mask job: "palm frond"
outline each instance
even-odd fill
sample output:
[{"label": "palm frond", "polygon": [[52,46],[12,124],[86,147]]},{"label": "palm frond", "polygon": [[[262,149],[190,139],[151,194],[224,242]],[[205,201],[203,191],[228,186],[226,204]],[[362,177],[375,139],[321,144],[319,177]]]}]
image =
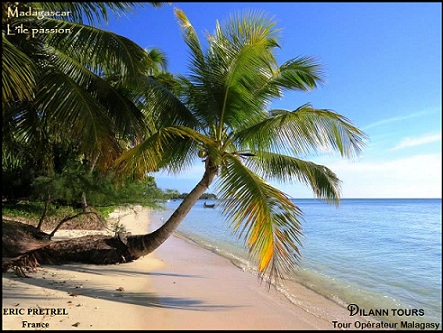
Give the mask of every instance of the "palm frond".
[{"label": "palm frond", "polygon": [[256,89],[265,83],[267,79],[266,71],[264,66],[272,60],[265,54],[269,51],[260,45],[248,45],[241,49],[235,56],[229,64],[229,69],[222,79],[224,83],[224,95],[219,117],[220,127],[227,125],[232,128],[238,128],[244,125],[244,123],[254,117],[263,110],[264,105],[259,98],[254,98]]},{"label": "palm frond", "polygon": [[48,34],[45,38],[45,43],[50,46],[70,56],[95,73],[107,75],[114,73],[118,73],[121,77],[129,81],[136,79],[141,75],[148,75],[151,69],[150,66],[152,62],[147,52],[134,42],[123,36],[104,30],[74,22],[66,22],[55,19],[48,18],[39,23],[42,28],[49,29],[56,27],[66,29],[70,29],[71,33],[59,34]]},{"label": "palm frond", "polygon": [[115,162],[114,168],[116,169],[119,176],[131,176],[134,178],[143,178],[152,172],[158,171],[160,168],[164,147],[164,142],[167,138],[164,130],[160,130],[152,135],[145,140],[134,147],[131,148],[124,152]]},{"label": "palm frond", "polygon": [[199,121],[189,109],[170,89],[156,78],[154,77],[146,77],[138,87],[134,87],[133,91],[136,91],[139,95],[143,95],[145,102],[144,110],[149,113],[157,127],[157,128],[168,127],[174,125],[183,125],[191,128],[195,128],[199,126]]},{"label": "palm frond", "polygon": [[32,143],[35,139],[39,140],[42,135],[42,118],[41,118],[31,102],[25,102],[21,103],[15,103],[10,107],[3,109],[2,116],[2,135],[4,142],[15,141],[19,141],[23,143],[24,146],[28,142],[32,147]]},{"label": "palm frond", "polygon": [[212,138],[211,138],[206,135],[202,134],[195,130],[191,128],[184,126],[174,126],[176,127],[171,127],[167,128],[167,132],[175,134],[179,136],[191,138],[194,141],[201,145],[207,146],[207,147],[211,146],[216,147],[216,141]]},{"label": "palm frond", "polygon": [[223,211],[231,221],[230,225],[233,229],[234,233],[243,238],[251,254],[259,259],[259,274],[263,277],[265,273],[269,273],[270,278],[282,278],[284,274],[292,270],[296,267],[300,255],[299,248],[300,244],[302,212],[284,193],[273,187],[246,167],[235,157],[231,155],[226,160],[220,179],[217,184],[219,189],[218,196],[223,207]]},{"label": "palm frond", "polygon": [[162,128],[147,138],[141,143],[125,152],[116,162],[116,168],[121,175],[132,175],[139,177],[151,172],[159,171],[161,169],[174,173],[181,171],[194,163],[197,152],[200,147],[213,147],[217,144],[213,140],[189,128],[180,126]]},{"label": "palm frond", "polygon": [[154,48],[150,49],[145,49],[145,50],[147,54],[146,60],[147,62],[146,67],[151,69],[151,74],[156,75],[162,73],[162,71],[166,70],[168,65],[168,61],[165,53],[159,49],[157,48]]},{"label": "palm frond", "polygon": [[293,111],[281,110],[271,110],[269,117],[261,122],[239,132],[235,136],[234,141],[238,141],[241,146],[248,146],[252,151],[261,150],[267,150],[288,153],[297,155],[304,154],[304,155],[315,154],[321,151],[337,151],[344,157],[352,157],[357,156],[365,145],[366,134],[352,124],[350,120],[343,116],[330,110],[322,109],[314,109],[310,104],[306,104]]},{"label": "palm frond", "polygon": [[207,52],[205,53],[195,30],[184,12],[180,8],[175,8],[174,12],[179,22],[185,43],[189,46],[189,66],[190,72],[189,77],[179,76],[180,88],[177,92],[183,99],[183,101],[193,113],[203,128],[211,128],[217,123],[218,111],[221,107],[222,93],[219,88],[222,83],[217,78],[218,69],[209,64]]},{"label": "palm frond", "polygon": [[183,76],[178,76],[178,80],[179,86],[175,91],[182,101],[192,113],[197,121],[200,128],[208,134],[213,133],[215,128],[214,125],[218,123],[218,111],[221,107],[222,95],[222,90],[214,79],[214,74],[208,75],[206,74],[202,77],[197,78],[194,74],[191,79],[189,79]]},{"label": "palm frond", "polygon": [[[180,82],[183,87],[181,92],[185,98],[185,102],[199,120],[201,124],[208,128],[220,139],[226,124],[230,127],[235,127],[254,116],[254,112],[261,110],[261,106],[257,99],[252,96],[255,87],[259,87],[267,67],[276,67],[276,63],[270,50],[277,45],[275,38],[275,31],[273,23],[261,17],[248,21],[238,18],[231,18],[234,22],[224,30],[217,21],[215,35],[207,35],[209,47],[204,54],[197,34],[185,15],[181,10],[176,9],[176,16],[179,18],[186,42],[190,48],[191,58],[190,64],[191,74],[188,79],[181,77]],[[241,39],[235,37],[238,32],[242,33]],[[235,30],[236,24],[243,25]]]},{"label": "palm frond", "polygon": [[278,75],[273,80],[274,84],[287,89],[306,91],[316,88],[318,83],[322,82],[322,69],[314,57],[298,57],[288,61],[279,67]]},{"label": "palm frond", "polygon": [[[50,64],[58,71],[67,75],[78,85],[84,89],[100,103],[115,126],[115,130],[123,136],[130,134],[134,134],[141,133],[144,128],[144,118],[143,114],[130,99],[126,98],[122,92],[113,87],[107,80],[97,75],[86,68],[80,63],[73,58],[57,49],[47,47],[46,51],[50,55]],[[63,122],[64,118],[60,118],[59,121]],[[54,96],[49,97],[54,99]]]},{"label": "palm frond", "polygon": [[205,70],[206,66],[205,59],[198,35],[186,15],[182,10],[178,8],[174,8],[174,13],[178,20],[181,28],[184,40],[190,49],[191,63],[192,68],[202,71],[206,72]]},{"label": "palm frond", "polygon": [[35,79],[35,67],[31,59],[25,54],[17,48],[2,34],[2,44],[3,48],[2,57],[2,105],[6,106],[10,102],[17,100],[21,101],[30,100],[34,97]]},{"label": "palm frond", "polygon": [[66,74],[62,72],[58,72],[48,69],[43,75],[39,83],[34,104],[37,109],[43,114],[48,121],[53,122],[58,125],[58,131],[64,131],[65,135],[70,134],[73,138],[77,137],[82,144],[84,149],[88,151],[99,148],[101,141],[110,137],[109,132],[114,133],[114,125],[103,106],[85,89],[78,85]]},{"label": "palm frond", "polygon": [[162,158],[162,169],[172,173],[177,173],[185,170],[194,164],[198,151],[202,149],[207,151],[214,156],[218,156],[217,142],[213,139],[196,131],[191,128],[184,126],[172,126],[165,129],[171,139],[165,149]]},{"label": "palm frond", "polygon": [[245,162],[246,165],[266,179],[274,179],[286,183],[300,182],[310,186],[317,197],[333,202],[338,205],[340,198],[340,186],[341,182],[335,173],[323,165],[319,165],[309,161],[305,161],[294,157],[262,151],[260,152],[254,152],[251,157],[248,157]]},{"label": "palm frond", "polygon": [[221,96],[219,113],[218,134],[220,135],[225,124],[231,127],[238,127],[244,120],[254,116],[255,112],[262,110],[263,104],[254,95],[255,90],[268,80],[269,73],[277,65],[272,50],[277,46],[276,37],[277,32],[272,21],[267,19],[263,16],[247,13],[245,17],[233,16],[223,28],[217,21],[216,30],[214,36],[207,36],[210,46],[208,54],[208,63],[211,69],[211,73],[214,77],[213,81],[220,82]]},{"label": "palm frond", "polygon": [[281,66],[270,71],[267,79],[262,86],[254,91],[255,98],[262,98],[266,100],[270,100],[283,97],[283,90],[308,91],[316,88],[318,84],[323,82],[323,70],[314,57],[298,57],[285,62],[285,63]]}]

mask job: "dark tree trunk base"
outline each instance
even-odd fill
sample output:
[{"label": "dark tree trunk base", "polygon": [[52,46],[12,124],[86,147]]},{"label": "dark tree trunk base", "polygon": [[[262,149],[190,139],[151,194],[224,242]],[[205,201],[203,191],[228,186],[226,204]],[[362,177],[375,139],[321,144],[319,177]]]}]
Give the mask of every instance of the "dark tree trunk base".
[{"label": "dark tree trunk base", "polygon": [[124,235],[118,235],[114,237],[99,235],[91,235],[67,240],[52,242],[54,241],[48,241],[41,243],[39,247],[30,250],[11,259],[3,260],[2,265],[3,273],[10,269],[14,270],[19,276],[26,276],[25,272],[45,264],[54,265],[60,265],[70,263],[81,263],[101,265],[105,265],[129,262],[138,258],[131,254],[126,244]]},{"label": "dark tree trunk base", "polygon": [[14,221],[3,218],[2,225],[2,257],[15,257],[37,248],[39,248],[49,243],[49,235],[40,231],[34,226],[24,223]]}]

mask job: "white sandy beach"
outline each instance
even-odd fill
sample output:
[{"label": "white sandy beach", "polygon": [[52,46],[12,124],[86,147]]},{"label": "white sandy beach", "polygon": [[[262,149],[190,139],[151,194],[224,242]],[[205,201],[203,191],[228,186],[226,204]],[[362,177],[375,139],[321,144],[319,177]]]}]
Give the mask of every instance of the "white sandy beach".
[{"label": "white sandy beach", "polygon": [[[298,284],[298,297],[294,304],[278,291],[263,284],[253,275],[238,268],[227,259],[178,237],[171,237],[153,253],[130,263],[106,266],[75,264],[59,266],[44,266],[29,275],[33,278],[17,278],[11,272],[3,273],[2,281],[3,301],[2,318],[3,330],[12,330],[39,329],[62,330],[210,330],[260,330],[264,329],[281,330],[315,330],[334,329],[333,321],[344,322],[365,321],[355,317],[350,318],[347,309]],[[133,234],[147,233],[149,223],[146,209],[139,209],[137,214],[130,210],[120,212],[120,222]],[[59,239],[83,235],[91,231],[62,230],[56,235]]]}]

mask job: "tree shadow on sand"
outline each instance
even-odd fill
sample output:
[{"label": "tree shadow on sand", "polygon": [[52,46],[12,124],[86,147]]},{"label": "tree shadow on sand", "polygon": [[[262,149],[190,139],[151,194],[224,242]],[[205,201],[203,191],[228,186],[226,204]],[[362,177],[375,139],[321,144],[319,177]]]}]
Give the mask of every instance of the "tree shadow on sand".
[{"label": "tree shadow on sand", "polygon": [[[66,274],[78,272],[89,274],[109,275],[103,271],[103,266],[96,270],[90,267],[72,266],[65,265],[56,267],[60,272],[57,277],[46,276],[37,276],[30,278],[20,278],[11,273],[3,273],[3,304],[9,300],[13,300],[19,303],[21,299],[49,300],[54,299],[60,299],[60,296],[52,297],[51,291],[66,292],[66,300],[73,299],[80,297],[85,297],[121,303],[152,307],[200,311],[205,311],[224,310],[239,307],[230,305],[205,304],[202,300],[169,296],[164,296],[151,292],[137,292],[115,289],[115,287],[111,287],[95,284],[88,279],[82,279],[70,280],[62,275]],[[133,270],[115,271],[115,266],[112,270],[112,274],[120,277],[130,275],[150,275],[150,273]],[[18,282],[46,289],[45,295],[37,295],[28,291],[16,282]],[[195,278],[199,276],[172,274],[176,278]],[[44,272],[44,267],[40,273]],[[172,275],[165,273],[164,275]]]},{"label": "tree shadow on sand", "polygon": [[142,271],[135,269],[128,269],[122,265],[115,265],[99,266],[95,265],[75,264],[65,264],[61,266],[53,266],[45,265],[45,267],[55,267],[60,270],[66,270],[98,275],[111,276],[111,275],[126,276],[168,276],[172,277],[193,278],[203,278],[205,277],[200,275],[186,274],[164,273],[149,271]]}]

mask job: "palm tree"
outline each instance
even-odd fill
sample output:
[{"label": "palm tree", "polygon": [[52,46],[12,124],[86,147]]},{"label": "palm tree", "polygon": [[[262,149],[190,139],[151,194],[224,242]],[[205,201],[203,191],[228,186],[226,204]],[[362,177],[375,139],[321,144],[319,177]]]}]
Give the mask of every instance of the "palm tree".
[{"label": "palm tree", "polygon": [[[202,178],[167,221],[158,229],[149,234],[129,236],[127,240],[130,252],[136,258],[152,252],[170,236],[192,207],[215,179],[221,204],[234,232],[243,239],[251,254],[258,259],[258,269],[261,277],[267,276],[281,278],[297,264],[299,258],[302,212],[285,193],[270,185],[266,180],[297,181],[309,185],[317,197],[338,205],[340,198],[340,181],[335,173],[326,167],[300,158],[327,149],[338,151],[342,157],[350,158],[358,155],[364,146],[365,134],[352,124],[349,119],[331,110],[314,108],[308,103],[291,110],[267,110],[272,100],[283,97],[283,90],[308,91],[315,88],[321,81],[321,70],[315,59],[308,57],[293,58],[278,66],[274,53],[278,46],[278,30],[272,20],[257,12],[248,12],[232,16],[223,26],[217,21],[215,33],[207,36],[208,48],[204,49],[193,27],[183,11],[175,9],[186,43],[190,50],[189,77],[179,76],[174,93],[158,104],[151,104],[153,120],[157,129],[145,140],[122,155],[117,163],[120,173],[141,175],[163,169],[173,172],[179,172],[193,163],[198,156],[204,163],[205,167]],[[161,88],[152,89],[151,94],[158,94]]]},{"label": "palm tree", "polygon": [[[17,165],[25,161],[18,161],[17,147],[26,146],[33,155],[27,157],[44,176],[54,172],[54,152],[51,146],[73,144],[91,171],[97,166],[102,170],[107,170],[116,157],[129,145],[145,133],[145,116],[138,107],[140,97],[127,93],[127,87],[146,83],[145,77],[166,64],[164,56],[159,50],[147,51],[128,39],[113,33],[84,23],[107,22],[109,11],[119,14],[129,11],[139,4],[130,2],[55,3],[45,2],[18,3],[8,2],[2,4],[2,21],[3,25],[2,44],[4,48],[2,56],[2,132],[4,157],[11,161],[10,165]],[[71,14],[65,17],[48,17],[42,20],[35,17],[10,15],[11,12],[27,12],[31,7],[33,12],[67,11]],[[56,28],[67,33],[10,34],[13,29],[22,25],[29,30],[46,31]],[[157,8],[161,3],[151,2]]]}]

